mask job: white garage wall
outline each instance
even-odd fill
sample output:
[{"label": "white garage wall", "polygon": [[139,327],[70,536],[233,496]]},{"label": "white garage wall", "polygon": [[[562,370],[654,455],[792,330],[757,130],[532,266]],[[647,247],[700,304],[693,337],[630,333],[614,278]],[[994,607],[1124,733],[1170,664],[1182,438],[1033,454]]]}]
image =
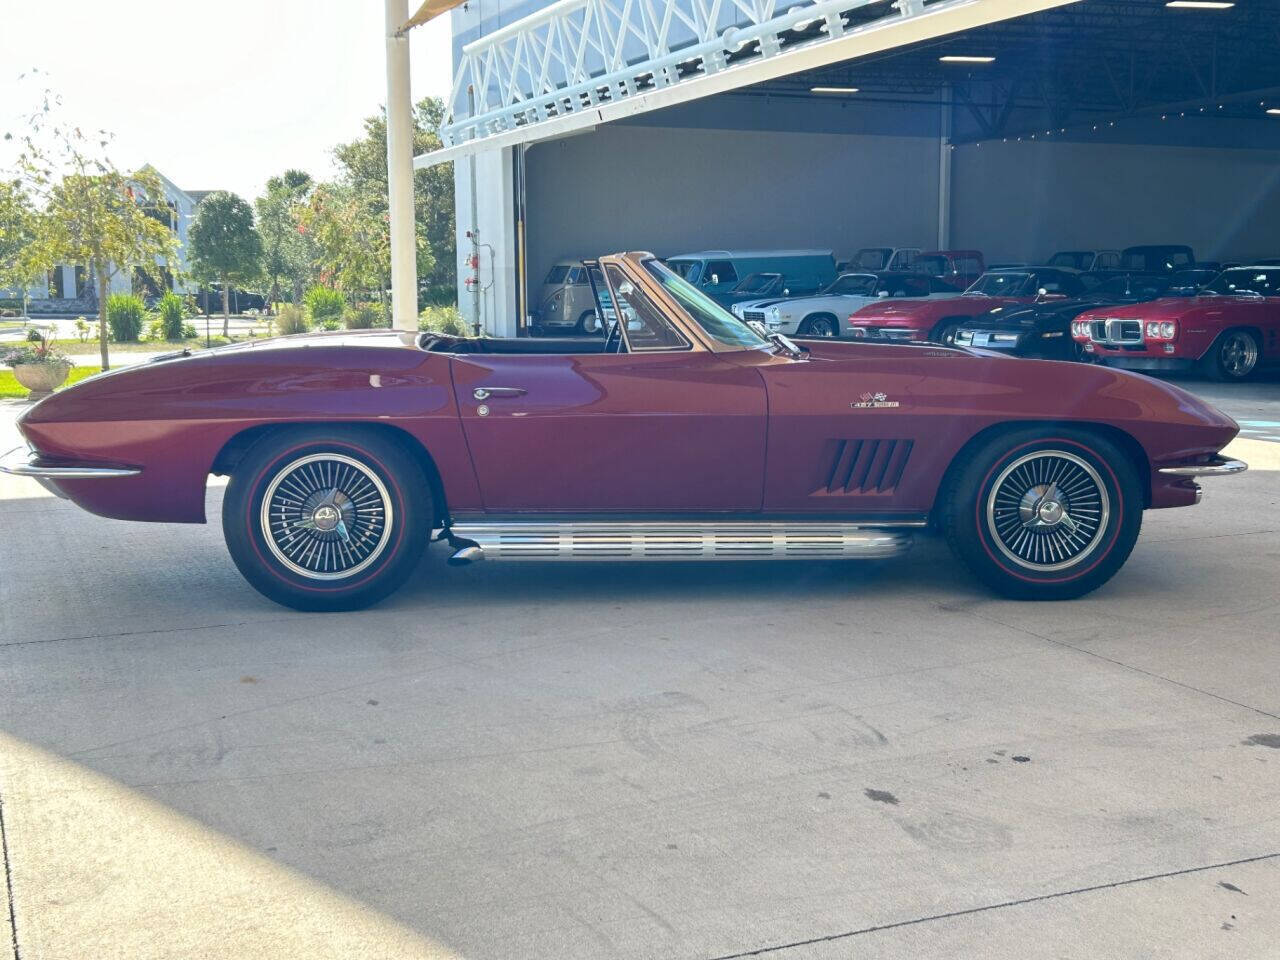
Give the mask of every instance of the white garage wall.
[{"label": "white garage wall", "polygon": [[832,247],[838,255],[871,245],[932,246],[936,240],[938,141],[920,136],[856,136],[822,133],[647,127],[616,125],[575,137],[530,147],[526,160],[530,280],[533,294],[553,261],[561,256],[580,257],[626,249],[647,249],[664,256],[706,248]]},{"label": "white garage wall", "polygon": [[952,244],[982,249],[990,260],[1041,260],[1057,249],[1115,248],[1149,243],[1187,243],[1202,260],[1231,260],[1280,255],[1280,151],[1061,142],[1022,142],[959,146],[953,151]]}]

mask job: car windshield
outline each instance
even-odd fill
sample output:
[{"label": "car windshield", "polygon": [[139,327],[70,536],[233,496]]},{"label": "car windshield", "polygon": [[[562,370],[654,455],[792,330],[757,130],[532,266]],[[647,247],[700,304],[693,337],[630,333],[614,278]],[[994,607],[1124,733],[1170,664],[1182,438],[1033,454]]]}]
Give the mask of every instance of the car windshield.
[{"label": "car windshield", "polygon": [[949,264],[945,257],[937,256],[924,256],[917,257],[912,268],[917,272],[932,276],[943,276],[950,272]]},{"label": "car windshield", "polygon": [[676,260],[668,261],[665,265],[683,279],[696,284],[700,274],[700,262],[695,260]]},{"label": "car windshield", "polygon": [[782,277],[778,273],[751,273],[732,289],[734,293],[764,293]]},{"label": "car windshield", "polygon": [[966,294],[993,296],[1026,296],[1034,283],[1034,278],[1030,273],[1018,272],[992,272],[984,274],[966,290]]},{"label": "car windshield", "polygon": [[1129,298],[1144,300],[1155,299],[1161,296],[1171,286],[1171,278],[1126,274],[1112,277],[1089,292],[1090,296],[1102,299]]},{"label": "car windshield", "polygon": [[884,270],[888,265],[888,260],[892,252],[891,248],[863,248],[858,251],[852,260],[851,265],[867,270]]},{"label": "car windshield", "polygon": [[1082,251],[1061,251],[1053,255],[1048,262],[1047,266],[1062,267],[1084,270],[1090,266],[1094,258],[1092,252]]},{"label": "car windshield", "polygon": [[555,285],[562,284],[566,279],[570,270],[570,266],[565,264],[560,264],[553,267],[545,279],[544,283],[548,285]]},{"label": "car windshield", "polygon": [[769,342],[667,266],[656,259],[644,260],[644,265],[647,270],[709,336],[726,345],[750,349],[755,349],[768,346]]},{"label": "car windshield", "polygon": [[1280,296],[1280,268],[1237,268],[1225,271],[1203,288],[1204,292],[1223,295],[1232,295],[1252,293],[1264,296]]},{"label": "car windshield", "polygon": [[875,292],[877,279],[874,275],[864,274],[847,274],[839,277],[823,291],[824,294],[873,296]]}]

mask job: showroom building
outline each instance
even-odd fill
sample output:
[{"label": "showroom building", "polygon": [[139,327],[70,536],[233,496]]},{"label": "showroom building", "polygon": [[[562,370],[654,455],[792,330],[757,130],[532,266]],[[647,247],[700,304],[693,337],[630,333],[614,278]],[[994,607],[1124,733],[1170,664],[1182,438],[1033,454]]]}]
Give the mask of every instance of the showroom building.
[{"label": "showroom building", "polygon": [[440,152],[415,159],[418,166],[455,161],[460,303],[467,316],[495,336],[524,333],[543,277],[557,260],[641,248],[666,256],[703,249],[830,248],[839,259],[871,245],[981,250],[989,262],[1041,262],[1056,250],[1109,249],[1141,244],[1187,244],[1202,261],[1238,261],[1280,256],[1280,78],[1275,0],[1235,4],[1205,0],[938,0],[698,3],[693,0],[474,0],[452,11],[455,81]]}]

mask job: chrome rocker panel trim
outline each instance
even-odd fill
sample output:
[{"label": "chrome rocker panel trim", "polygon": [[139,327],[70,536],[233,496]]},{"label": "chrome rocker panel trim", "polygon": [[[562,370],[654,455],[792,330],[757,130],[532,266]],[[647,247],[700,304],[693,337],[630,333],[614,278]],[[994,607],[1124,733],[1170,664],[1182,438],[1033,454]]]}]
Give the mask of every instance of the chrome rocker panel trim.
[{"label": "chrome rocker panel trim", "polygon": [[142,472],[141,468],[93,466],[89,465],[61,466],[50,466],[40,464],[35,453],[19,446],[0,457],[0,473],[49,480],[122,478],[137,476]]},{"label": "chrome rocker panel trim", "polygon": [[852,523],[810,522],[614,522],[464,521],[451,525],[447,538],[458,549],[450,562],[467,563],[482,559],[510,561],[675,561],[792,560],[878,558],[897,556],[911,548],[912,534],[906,530],[868,528]]},{"label": "chrome rocker panel trim", "polygon": [[1238,460],[1217,460],[1210,463],[1198,465],[1159,468],[1158,473],[1162,475],[1184,477],[1226,476],[1241,473],[1247,470],[1247,464]]}]

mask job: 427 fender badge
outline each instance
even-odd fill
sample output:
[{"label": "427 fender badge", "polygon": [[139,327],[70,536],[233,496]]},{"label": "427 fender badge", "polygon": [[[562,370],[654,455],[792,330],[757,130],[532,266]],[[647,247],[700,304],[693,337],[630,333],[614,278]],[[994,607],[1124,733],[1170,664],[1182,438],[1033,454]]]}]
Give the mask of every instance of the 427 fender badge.
[{"label": "427 fender badge", "polygon": [[861,395],[858,401],[853,402],[849,405],[854,409],[877,408],[896,408],[900,406],[899,402],[888,400],[887,395],[882,392],[866,392]]}]

